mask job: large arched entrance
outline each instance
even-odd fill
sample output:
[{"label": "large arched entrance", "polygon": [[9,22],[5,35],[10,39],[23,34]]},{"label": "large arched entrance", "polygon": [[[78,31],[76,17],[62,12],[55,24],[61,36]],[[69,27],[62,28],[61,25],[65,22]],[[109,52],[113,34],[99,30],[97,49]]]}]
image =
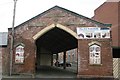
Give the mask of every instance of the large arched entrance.
[{"label": "large arched entrance", "polygon": [[[59,74],[57,75],[61,74],[60,75],[62,74],[60,73],[59,72],[68,73],[66,74],[71,75],[69,72],[65,72],[65,70],[67,70],[67,68],[72,71],[72,69],[74,69],[74,73],[77,73],[77,61],[75,65],[74,61],[70,63],[69,59],[67,59],[68,56],[66,52],[73,49],[76,49],[78,48],[78,44],[77,35],[75,32],[68,28],[59,24],[55,25],[53,24],[45,28],[39,32],[33,37],[36,41],[36,48],[37,46],[36,55],[36,72],[40,71],[41,72],[45,73],[46,72],[43,72],[47,70],[46,74],[47,73],[49,73],[48,71],[55,70],[53,71],[52,72],[53,74],[57,74],[58,73]],[[62,58],[63,65],[61,67],[57,65],[57,66],[58,67],[54,66],[54,58],[55,60],[61,62],[58,59],[58,57],[61,57],[57,54],[62,52],[63,54],[63,60]],[[70,64],[73,63],[71,67],[67,67],[66,63]],[[57,72],[57,73],[55,73],[53,73],[53,72],[56,72],[57,69]],[[76,51],[75,53],[77,53],[77,50]],[[73,52],[72,54],[74,54]],[[77,58],[76,56],[75,58]],[[62,67],[64,68],[61,68]],[[59,71],[60,70],[62,71]]]}]

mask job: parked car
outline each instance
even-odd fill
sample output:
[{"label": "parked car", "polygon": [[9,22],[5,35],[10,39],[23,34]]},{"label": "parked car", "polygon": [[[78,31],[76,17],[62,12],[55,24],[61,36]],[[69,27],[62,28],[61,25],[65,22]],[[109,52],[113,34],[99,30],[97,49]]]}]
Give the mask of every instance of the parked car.
[{"label": "parked car", "polygon": [[[58,62],[58,60],[55,64],[55,66],[60,67],[62,67],[64,65],[63,62]],[[71,67],[73,65],[71,63],[67,62],[66,63],[66,67]]]}]

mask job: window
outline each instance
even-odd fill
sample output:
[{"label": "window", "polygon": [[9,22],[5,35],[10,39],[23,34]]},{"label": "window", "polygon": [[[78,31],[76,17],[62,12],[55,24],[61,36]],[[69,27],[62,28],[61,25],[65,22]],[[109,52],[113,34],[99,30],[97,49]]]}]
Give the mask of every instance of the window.
[{"label": "window", "polygon": [[19,64],[23,64],[24,62],[24,46],[20,45],[19,44],[16,48],[15,53],[15,63]]},{"label": "window", "polygon": [[101,47],[97,44],[93,44],[89,46],[89,63],[94,65],[95,64],[101,64]]}]

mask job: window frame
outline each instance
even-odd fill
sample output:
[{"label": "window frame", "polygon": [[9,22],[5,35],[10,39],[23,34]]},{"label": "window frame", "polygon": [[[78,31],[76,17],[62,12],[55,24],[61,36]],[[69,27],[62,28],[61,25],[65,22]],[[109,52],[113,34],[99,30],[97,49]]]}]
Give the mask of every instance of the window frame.
[{"label": "window frame", "polygon": [[[24,64],[25,58],[25,45],[21,43],[19,44],[18,44],[15,46],[15,64]],[[16,60],[19,60],[18,63]],[[23,61],[20,62],[21,59]],[[21,49],[18,49],[19,48]]]},{"label": "window frame", "polygon": [[[101,54],[101,44],[97,42],[92,42],[88,44],[89,46],[88,50],[89,54],[89,64],[92,65],[102,65]],[[92,52],[91,49],[91,48],[93,48]],[[99,48],[98,50],[96,49]],[[97,51],[96,52],[96,50],[97,50]],[[96,62],[96,63],[95,64],[95,62]]]}]

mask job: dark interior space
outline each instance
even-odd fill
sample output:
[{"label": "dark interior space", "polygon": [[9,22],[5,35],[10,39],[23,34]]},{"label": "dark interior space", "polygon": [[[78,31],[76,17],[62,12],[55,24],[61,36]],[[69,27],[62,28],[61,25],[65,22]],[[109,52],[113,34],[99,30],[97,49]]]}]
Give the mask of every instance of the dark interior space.
[{"label": "dark interior space", "polygon": [[[36,60],[37,65],[41,65],[36,69],[37,74],[41,74],[44,75],[44,72],[48,77],[47,73],[48,75],[49,73],[55,76],[55,75],[60,76],[60,75],[64,75],[64,73],[65,73],[69,74],[67,73],[74,75],[72,74],[76,75],[75,72],[72,72],[68,70],[70,68],[66,68],[66,70],[62,68],[60,68],[53,66],[45,66],[45,64],[43,68],[42,66],[39,60],[40,60],[41,56],[40,58],[41,54],[52,54],[50,55],[61,53],[59,52],[64,52],[69,50],[74,49],[78,47],[78,40],[69,33],[63,30],[56,27],[52,29],[45,33],[36,40],[36,45],[37,49]],[[49,53],[41,53],[41,48],[46,49],[44,50],[51,52]],[[73,66],[74,69],[74,67],[76,68],[78,67]],[[56,71],[58,72],[60,73],[56,73]],[[49,69],[50,67],[50,71]]]},{"label": "dark interior space", "polygon": [[39,38],[36,40],[36,44],[37,48],[40,48],[41,47],[53,53],[57,53],[65,51],[72,49],[77,48],[78,44],[76,43],[78,42],[77,39],[70,34],[63,30],[55,27],[56,28],[54,28],[47,32]]},{"label": "dark interior space", "polygon": [[113,52],[112,51],[113,55],[113,58],[120,58],[120,47],[118,48],[113,48],[112,50]]}]

